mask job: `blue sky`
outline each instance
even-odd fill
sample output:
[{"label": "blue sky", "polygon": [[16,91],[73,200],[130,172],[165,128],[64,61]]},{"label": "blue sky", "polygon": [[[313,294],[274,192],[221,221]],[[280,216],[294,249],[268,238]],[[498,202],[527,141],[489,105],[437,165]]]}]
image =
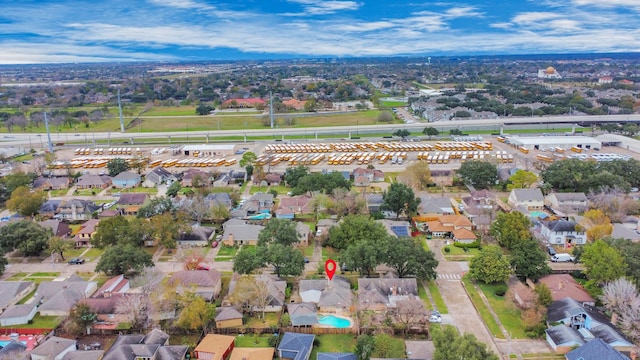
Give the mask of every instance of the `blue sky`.
[{"label": "blue sky", "polygon": [[415,0],[170,0],[0,0],[0,64],[92,62],[111,61],[169,61],[218,60],[319,57],[420,56],[495,54],[634,52],[640,51],[640,0],[534,0],[435,1]]}]

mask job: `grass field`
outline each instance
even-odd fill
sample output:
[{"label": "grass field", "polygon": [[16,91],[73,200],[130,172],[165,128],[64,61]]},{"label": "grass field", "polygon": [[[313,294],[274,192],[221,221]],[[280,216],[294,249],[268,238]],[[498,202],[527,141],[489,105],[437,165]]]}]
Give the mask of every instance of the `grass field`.
[{"label": "grass field", "polygon": [[526,336],[522,322],[520,317],[521,313],[506,296],[499,296],[495,295],[496,288],[504,285],[503,283],[495,284],[485,284],[478,281],[477,285],[485,295],[490,305],[500,320],[505,329],[509,332],[511,337],[515,339],[524,339]]},{"label": "grass field", "polygon": [[492,335],[496,338],[505,339],[498,325],[485,305],[480,296],[473,286],[473,282],[465,275],[462,279],[472,301],[477,309]]},{"label": "grass field", "polygon": [[274,335],[237,335],[235,342],[235,347],[250,348],[269,347],[269,339]]},{"label": "grass field", "polygon": [[280,313],[272,313],[266,312],[264,320],[255,316],[253,317],[249,317],[245,325],[246,327],[251,328],[268,328],[272,326],[277,326],[280,318]]},{"label": "grass field", "polygon": [[350,352],[355,351],[356,339],[353,335],[347,334],[325,334],[321,335],[317,335],[316,339],[318,342],[318,346],[313,347],[310,359],[317,359],[317,352]]},{"label": "grass field", "polygon": [[[63,319],[62,317],[48,316],[40,316],[40,314],[36,314],[31,324],[18,325],[21,328],[33,328],[52,329],[56,328],[62,321]],[[14,329],[18,326],[14,325],[10,325],[12,326],[0,327],[0,329]]]},{"label": "grass field", "polygon": [[436,306],[438,311],[442,314],[448,314],[448,310],[446,305],[435,282],[430,280],[427,284],[427,286]]}]

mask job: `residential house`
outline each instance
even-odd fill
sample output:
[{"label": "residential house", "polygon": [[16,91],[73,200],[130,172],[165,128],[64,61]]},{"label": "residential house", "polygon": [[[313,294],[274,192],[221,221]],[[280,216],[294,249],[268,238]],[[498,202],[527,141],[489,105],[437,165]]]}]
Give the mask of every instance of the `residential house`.
[{"label": "residential house", "polygon": [[243,326],[243,314],[237,310],[233,307],[221,307],[216,309],[216,314],[215,318],[216,328],[220,329],[223,328],[235,327],[239,327]]},{"label": "residential house", "polygon": [[243,220],[231,219],[223,224],[223,235],[221,240],[224,244],[229,246],[240,245],[257,245],[258,237],[264,226],[249,224]]},{"label": "residential house", "polygon": [[125,215],[137,215],[138,210],[141,208],[148,199],[148,193],[125,193],[121,194],[117,202],[117,203],[122,210]]},{"label": "residential house", "polygon": [[71,231],[69,225],[66,223],[56,219],[51,219],[47,220],[38,222],[39,225],[44,228],[48,228],[52,230],[52,234],[58,237],[65,238],[70,235]]},{"label": "residential house", "polygon": [[383,195],[381,194],[374,193],[372,194],[366,194],[365,198],[367,206],[368,209],[370,214],[375,213],[379,211],[381,211],[381,207],[384,201],[383,199]]},{"label": "residential house", "polygon": [[233,351],[235,344],[235,337],[231,336],[214,334],[207,334],[194,349],[195,357],[196,359],[217,360],[224,360]]},{"label": "residential house", "polygon": [[128,171],[124,171],[112,178],[112,183],[115,188],[121,189],[137,187],[141,184],[141,175]]},{"label": "residential house", "polygon": [[265,282],[267,288],[268,296],[268,301],[264,309],[256,307],[253,308],[253,311],[278,312],[282,312],[285,304],[287,282],[273,275],[267,274],[266,273],[255,279],[257,281],[261,281]]},{"label": "residential house", "polygon": [[363,176],[356,176],[353,181],[354,182],[354,186],[359,187],[367,187],[370,185],[370,181],[367,177]]},{"label": "residential house", "polygon": [[274,198],[273,194],[257,193],[253,195],[243,204],[242,209],[246,211],[248,215],[254,215],[263,212],[272,210],[274,206]]},{"label": "residential house", "polygon": [[210,179],[211,175],[207,172],[197,169],[187,169],[183,174],[181,182],[182,186],[189,187],[199,187],[206,186],[210,184]]},{"label": "residential house", "polygon": [[55,217],[64,220],[75,221],[92,219],[93,213],[99,210],[101,207],[92,202],[88,200],[72,199],[73,200],[63,201],[57,208]]},{"label": "residential house", "polygon": [[67,339],[55,336],[52,336],[32,350],[30,354],[30,360],[62,360],[65,355],[66,354],[71,351],[77,350],[76,340]]},{"label": "residential house", "polygon": [[496,201],[495,197],[487,190],[483,190],[470,192],[470,196],[463,197],[461,200],[462,209],[466,215],[471,221],[475,228],[484,232],[488,232],[493,221],[493,214],[495,213]]},{"label": "residential house", "polygon": [[364,168],[359,167],[353,170],[352,175],[354,180],[363,177],[367,180],[367,184],[373,182],[383,182],[385,179],[385,174],[381,170]]},{"label": "residential house", "polygon": [[34,282],[28,281],[0,281],[0,312],[2,312],[12,305],[15,304],[35,289],[36,286]]},{"label": "residential house", "polygon": [[181,232],[178,236],[176,240],[180,246],[198,246],[203,247],[208,245],[210,240],[214,237],[215,233],[215,229],[210,227],[204,226],[194,223],[189,230],[185,232]]},{"label": "residential house", "polygon": [[114,329],[122,322],[126,322],[126,316],[117,313],[116,308],[120,300],[126,296],[131,296],[123,293],[115,293],[105,297],[93,297],[82,299],[78,302],[88,305],[92,312],[96,313],[98,324],[94,324],[94,328],[106,329],[104,328]]},{"label": "residential house", "polygon": [[246,181],[247,176],[246,172],[242,171],[237,171],[233,170],[229,172],[230,180],[231,178],[230,182],[240,184]]},{"label": "residential house", "polygon": [[539,188],[535,188],[533,189],[513,189],[509,195],[507,203],[513,208],[517,208],[522,207],[528,210],[538,210],[543,209],[544,205],[544,196]]},{"label": "residential house", "polygon": [[410,223],[407,221],[398,221],[386,219],[380,219],[375,222],[381,223],[385,228],[390,236],[399,237],[410,237],[411,235]]},{"label": "residential house", "polygon": [[38,307],[39,303],[38,299],[34,299],[30,302],[25,304],[16,305],[12,305],[5,310],[0,316],[0,326],[11,326],[28,324],[35,316],[38,311]]},{"label": "residential house", "polygon": [[294,110],[299,111],[304,110],[305,108],[306,101],[302,101],[297,99],[292,98],[292,99],[283,100],[281,103],[287,107],[293,108]]},{"label": "residential house", "polygon": [[175,272],[169,280],[169,284],[177,286],[177,291],[180,293],[184,293],[185,291],[189,291],[195,287],[196,294],[204,298],[208,301],[213,301],[219,297],[221,289],[221,274],[216,270],[213,269],[209,270],[184,270]]},{"label": "residential house", "polygon": [[122,275],[118,275],[108,280],[93,294],[92,298],[106,298],[110,297],[114,294],[122,294],[126,293],[130,289],[130,285],[129,280]]},{"label": "residential house", "polygon": [[76,247],[91,247],[91,240],[97,231],[97,227],[100,221],[99,219],[90,219],[81,225],[80,229],[77,231],[74,239]]},{"label": "residential house", "polygon": [[275,348],[234,348],[230,355],[229,360],[272,360],[275,352]]},{"label": "residential house", "polygon": [[173,174],[161,166],[156,166],[158,167],[153,168],[150,172],[145,175],[145,180],[142,186],[149,187],[155,187],[161,184],[166,183],[171,183],[177,181],[177,177]]},{"label": "residential house", "polygon": [[144,359],[165,360],[181,360],[185,359],[189,347],[181,345],[169,345],[169,335],[158,329],[154,329],[149,333],[145,335],[138,334],[126,335],[120,335],[109,349],[104,354],[102,360],[140,360]]},{"label": "residential house", "polygon": [[585,194],[581,192],[577,193],[552,193],[548,195],[544,198],[544,204],[549,207],[555,210],[558,210],[564,213],[581,213],[588,210],[588,200]]},{"label": "residential house", "polygon": [[220,193],[211,193],[204,197],[204,202],[208,209],[210,209],[215,206],[222,205],[229,209],[232,207],[232,200],[229,193],[224,192]]},{"label": "residential house", "polygon": [[539,284],[544,284],[549,288],[553,301],[557,301],[566,298],[570,298],[577,301],[579,304],[584,305],[595,306],[595,299],[591,297],[587,291],[578,283],[575,280],[570,274],[551,274],[543,277],[538,280]]},{"label": "residential house", "polygon": [[576,222],[568,220],[551,220],[553,221],[541,222],[540,234],[545,240],[551,244],[562,245],[566,247],[570,247],[574,245],[586,245],[587,237],[586,232],[578,230]]},{"label": "residential house", "polygon": [[328,236],[329,232],[331,228],[338,225],[337,221],[334,219],[328,218],[330,219],[323,219],[319,220],[316,224],[316,235],[317,239],[319,237]]},{"label": "residential house", "polygon": [[418,296],[418,290],[416,278],[358,278],[358,305],[360,309],[382,312],[395,309],[397,301],[407,300]]},{"label": "residential house", "polygon": [[298,245],[303,246],[307,246],[309,245],[309,241],[311,237],[311,232],[310,227],[308,224],[298,221],[300,222],[296,222],[296,231],[298,239]]},{"label": "residential house", "polygon": [[455,242],[470,243],[476,241],[476,235],[472,232],[473,228],[473,225],[469,219],[462,215],[444,215],[440,216],[434,216],[433,220],[425,222],[426,231],[435,237],[451,237]]},{"label": "residential house", "polygon": [[101,175],[85,174],[80,177],[76,183],[76,189],[96,189],[100,190],[106,188],[112,184],[112,178],[105,175]]},{"label": "residential house", "polygon": [[454,210],[450,199],[446,198],[434,198],[425,196],[421,196],[421,201],[418,208],[418,212],[422,215],[427,214],[448,215],[452,215],[456,214],[455,210]]},{"label": "residential house", "polygon": [[339,276],[334,276],[332,280],[308,280],[304,279],[299,281],[299,292],[302,302],[308,302],[316,304],[320,312],[340,313],[347,311],[351,307],[353,296],[350,284],[348,280]]},{"label": "residential house", "polygon": [[256,177],[253,177],[253,183],[257,185],[266,186],[278,186],[282,183],[284,176],[284,174],[278,173],[268,173],[264,175],[264,178],[260,179]]},{"label": "residential house", "polygon": [[221,104],[222,108],[262,108],[266,105],[266,101],[260,98],[229,98]]},{"label": "residential house", "polygon": [[64,281],[54,281],[42,282],[38,287],[35,296],[41,297],[41,304],[39,308],[39,312],[41,316],[68,316],[71,308],[80,300],[88,297],[96,291],[97,283],[92,281],[85,281],[77,276],[73,276]]},{"label": "residential house", "polygon": [[24,356],[27,350],[27,346],[18,340],[12,338],[9,342],[4,345],[0,350],[0,359],[30,359]]},{"label": "residential house", "polygon": [[321,352],[317,353],[317,360],[356,360],[359,358],[353,353],[334,353],[324,352]]},{"label": "residential house", "polygon": [[41,217],[46,218],[50,218],[54,217],[57,213],[58,207],[62,204],[63,200],[47,200],[41,205],[39,211],[38,209],[38,213]]},{"label": "residential house", "polygon": [[435,347],[432,341],[419,341],[405,340],[405,346],[407,358],[410,359],[431,360],[433,357],[435,351]]},{"label": "residential house", "polygon": [[287,304],[287,311],[289,314],[291,325],[295,327],[303,327],[312,326],[318,323],[318,316],[316,306],[316,304],[312,302],[302,302],[298,303],[291,303]]},{"label": "residential house", "polygon": [[630,358],[615,349],[601,339],[596,338],[565,354],[565,359],[568,360],[605,360],[631,360]]},{"label": "residential house", "polygon": [[61,360],[100,360],[103,358],[104,350],[74,350],[67,353]]},{"label": "residential house", "polygon": [[228,186],[231,180],[230,175],[227,173],[222,173],[218,175],[218,176],[214,178],[212,183],[212,187],[224,187]]},{"label": "residential house", "polygon": [[634,345],[611,323],[607,317],[590,306],[582,306],[575,300],[567,297],[561,300],[555,301],[548,307],[547,321],[549,324],[560,323],[546,330],[546,339],[550,346],[558,353],[568,353],[573,347],[581,345],[596,338],[599,338],[618,351],[623,351],[627,352],[632,350]]},{"label": "residential house", "polygon": [[637,228],[637,223],[633,228],[628,225],[630,224],[614,223],[612,232],[610,236],[614,239],[622,238],[625,239],[630,240],[634,242],[640,242],[640,232]]},{"label": "residential house", "polygon": [[40,176],[34,180],[32,186],[34,189],[47,190],[45,191],[52,190],[61,190],[69,188],[70,181],[69,177],[46,177]]},{"label": "residential house", "polygon": [[278,346],[278,357],[282,359],[299,360],[309,360],[315,337],[313,334],[306,334],[286,332],[285,333]]},{"label": "residential house", "polygon": [[292,197],[281,197],[278,207],[275,211],[276,218],[284,218],[293,219],[295,214],[313,214],[313,209],[311,205],[311,197],[304,195]]}]

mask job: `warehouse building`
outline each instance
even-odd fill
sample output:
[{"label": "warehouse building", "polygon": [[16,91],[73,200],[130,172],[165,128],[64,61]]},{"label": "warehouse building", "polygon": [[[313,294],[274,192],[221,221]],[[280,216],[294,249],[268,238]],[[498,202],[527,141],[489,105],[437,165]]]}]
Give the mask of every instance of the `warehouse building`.
[{"label": "warehouse building", "polygon": [[527,137],[515,137],[511,136],[508,138],[509,143],[517,147],[522,147],[531,150],[537,150],[546,151],[559,148],[564,150],[568,150],[574,147],[587,150],[600,150],[602,147],[602,142],[591,137],[583,136],[549,136]]}]

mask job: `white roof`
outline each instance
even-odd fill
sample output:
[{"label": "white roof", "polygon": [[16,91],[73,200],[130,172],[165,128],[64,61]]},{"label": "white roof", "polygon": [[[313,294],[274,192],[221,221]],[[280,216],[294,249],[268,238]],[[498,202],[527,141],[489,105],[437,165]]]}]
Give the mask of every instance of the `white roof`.
[{"label": "white roof", "polygon": [[539,137],[509,137],[510,143],[521,146],[532,147],[536,145],[549,146],[565,146],[586,145],[590,145],[593,147],[601,147],[601,142],[593,138],[585,136],[541,136]]},{"label": "white roof", "polygon": [[197,145],[185,145],[182,150],[185,151],[213,151],[217,150],[219,151],[226,150],[230,151],[234,150],[235,146],[236,145],[230,144],[199,144]]}]

